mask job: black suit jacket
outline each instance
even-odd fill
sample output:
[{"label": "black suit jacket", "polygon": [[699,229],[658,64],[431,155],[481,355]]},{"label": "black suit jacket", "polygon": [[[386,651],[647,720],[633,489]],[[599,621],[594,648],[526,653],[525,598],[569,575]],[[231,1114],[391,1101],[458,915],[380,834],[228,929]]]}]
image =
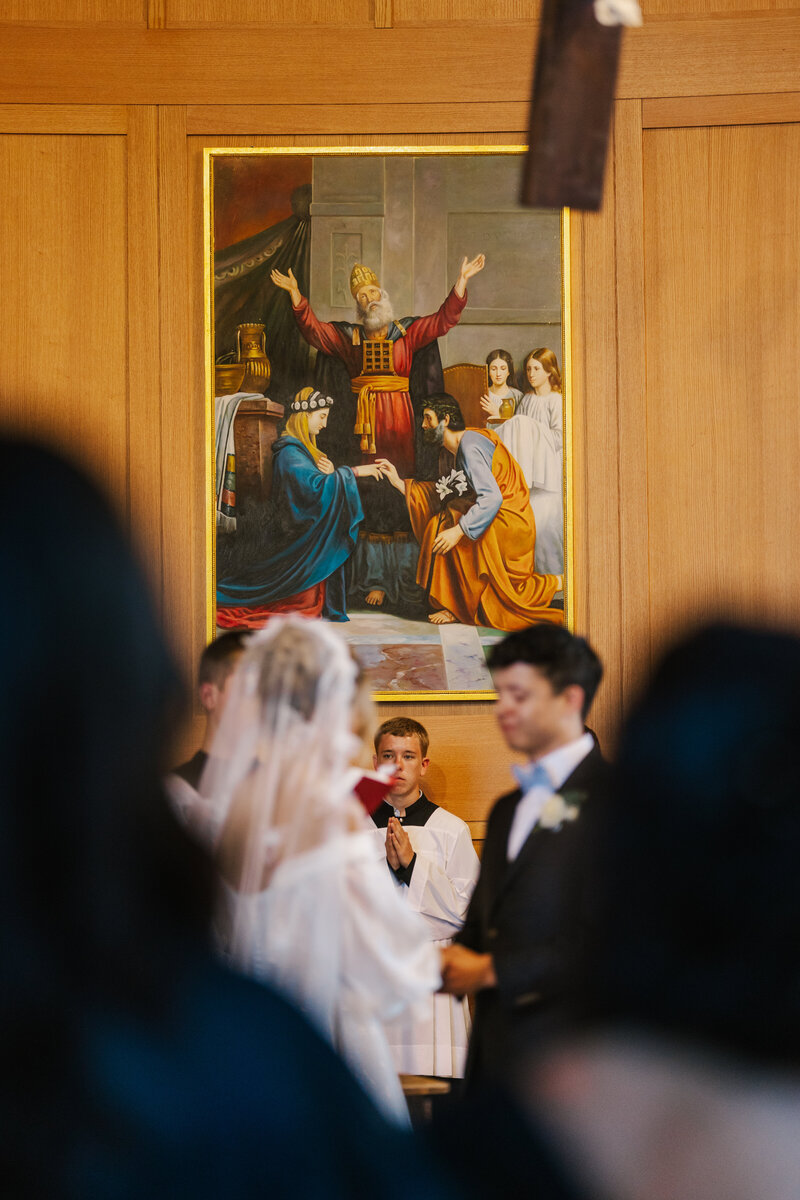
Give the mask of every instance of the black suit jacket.
[{"label": "black suit jacket", "polygon": [[490,815],[479,878],[463,928],[454,940],[479,953],[492,953],[498,984],[493,988],[481,990],[477,995],[466,1072],[467,1086],[506,1079],[522,1055],[551,1023],[563,996],[571,954],[584,929],[584,900],[577,877],[582,859],[582,839],[586,825],[583,805],[590,804],[607,783],[610,769],[596,745],[559,789],[559,793],[583,793],[582,814],[575,821],[563,823],[558,831],[535,826],[513,863],[506,860],[507,842],[515,810],[523,795],[519,789],[498,799]]}]

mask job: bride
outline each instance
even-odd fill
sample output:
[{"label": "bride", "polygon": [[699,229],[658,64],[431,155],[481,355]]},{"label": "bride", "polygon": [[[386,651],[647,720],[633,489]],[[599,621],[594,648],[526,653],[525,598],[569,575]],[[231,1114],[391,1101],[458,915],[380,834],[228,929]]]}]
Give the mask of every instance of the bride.
[{"label": "bride", "polygon": [[371,826],[352,789],[362,773],[350,767],[368,718],[368,698],[346,646],[323,622],[291,616],[277,617],[248,640],[200,786],[209,814],[225,893],[218,926],[223,950],[234,965],[281,988],[333,1044],[383,1111],[397,1122],[408,1123],[407,1109],[384,1031],[384,1024],[440,986],[439,960],[421,919],[399,900],[384,865],[375,861]]}]

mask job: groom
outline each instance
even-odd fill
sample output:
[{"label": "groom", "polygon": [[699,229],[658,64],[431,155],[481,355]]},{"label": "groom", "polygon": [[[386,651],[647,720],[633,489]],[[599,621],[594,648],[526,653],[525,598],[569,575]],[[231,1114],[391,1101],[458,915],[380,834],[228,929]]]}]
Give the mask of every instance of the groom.
[{"label": "groom", "polygon": [[466,1088],[506,1080],[521,1057],[556,1015],[563,994],[569,951],[583,930],[576,892],[569,884],[584,826],[580,813],[606,783],[609,769],[584,721],[602,676],[602,665],[587,641],[551,624],[538,624],[510,635],[492,649],[488,660],[497,692],[497,720],[510,749],[526,754],[529,763],[515,771],[521,787],[499,799],[490,814],[479,879],[464,924],[453,945],[444,950],[443,990],[451,994],[475,996],[474,1022],[466,1069]]}]

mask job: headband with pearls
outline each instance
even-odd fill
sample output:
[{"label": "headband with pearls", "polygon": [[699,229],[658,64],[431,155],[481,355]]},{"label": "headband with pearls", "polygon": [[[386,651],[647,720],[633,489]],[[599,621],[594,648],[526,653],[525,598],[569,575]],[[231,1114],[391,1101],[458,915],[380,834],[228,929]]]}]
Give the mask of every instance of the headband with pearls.
[{"label": "headband with pearls", "polygon": [[314,390],[307,398],[300,398],[304,393],[299,393],[291,403],[291,411],[295,413],[312,411],[329,408],[333,405],[334,401],[331,397],[322,395],[319,391]]}]

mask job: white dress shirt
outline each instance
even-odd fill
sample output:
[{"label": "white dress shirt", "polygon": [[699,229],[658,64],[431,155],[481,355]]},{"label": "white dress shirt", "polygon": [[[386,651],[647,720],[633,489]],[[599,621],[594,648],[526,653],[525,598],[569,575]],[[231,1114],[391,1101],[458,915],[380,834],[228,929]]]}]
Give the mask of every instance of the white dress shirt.
[{"label": "white dress shirt", "polygon": [[580,738],[551,752],[523,767],[515,770],[524,793],[515,810],[507,842],[507,859],[512,862],[518,855],[531,832],[539,820],[547,799],[558,790],[593,748],[594,740],[591,733],[585,732]]}]

